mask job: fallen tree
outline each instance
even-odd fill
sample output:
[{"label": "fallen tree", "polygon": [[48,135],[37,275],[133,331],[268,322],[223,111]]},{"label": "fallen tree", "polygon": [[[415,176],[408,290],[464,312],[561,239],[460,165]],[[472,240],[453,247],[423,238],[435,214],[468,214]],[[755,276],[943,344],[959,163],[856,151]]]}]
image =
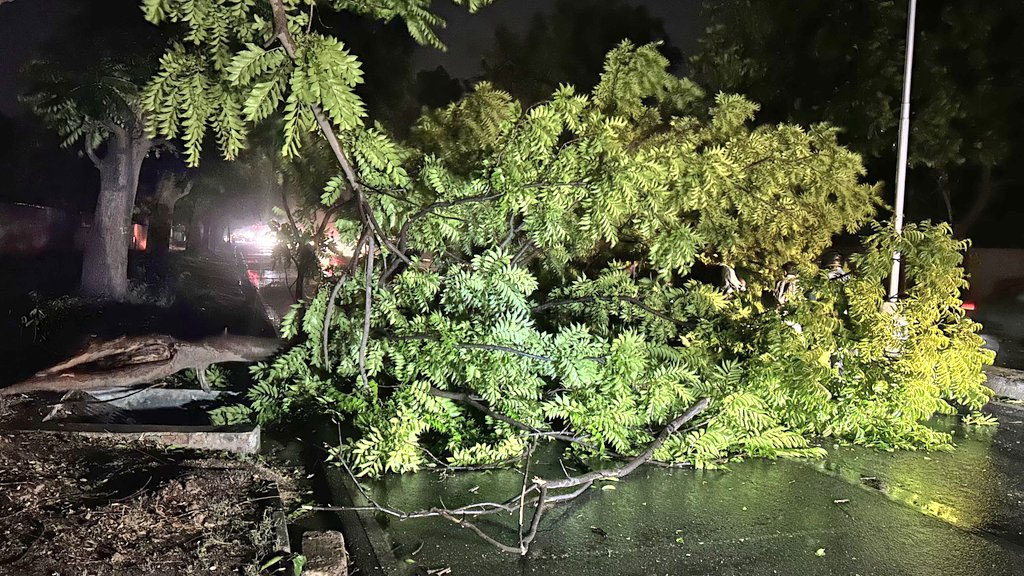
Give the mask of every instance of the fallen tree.
[{"label": "fallen tree", "polygon": [[[437,507],[414,511],[404,511],[383,505],[369,497],[344,459],[338,460],[368,505],[347,507],[329,507],[315,506],[308,509],[318,511],[375,511],[403,520],[418,518],[441,517],[470,530],[501,551],[526,555],[536,537],[541,518],[546,509],[561,504],[572,502],[600,480],[617,480],[627,476],[643,465],[652,462],[655,453],[671,435],[706,409],[709,403],[706,398],[699,401],[682,414],[674,419],[649,443],[644,451],[616,467],[599,469],[580,475],[556,479],[549,479],[529,476],[529,461],[533,453],[532,447],[525,452],[523,469],[524,483],[520,493],[502,502],[480,502],[456,508]],[[505,544],[483,531],[471,518],[501,513],[518,513],[519,542],[516,546]],[[528,507],[533,508],[528,527],[526,523]],[[571,490],[567,492],[555,493],[560,490]]]},{"label": "fallen tree", "polygon": [[202,375],[210,365],[226,362],[256,362],[269,357],[282,346],[279,339],[222,334],[193,342],[181,340],[165,335],[127,336],[111,340],[93,342],[82,352],[19,383],[0,389],[0,395],[7,395],[37,392],[63,392],[79,390],[83,391],[117,387],[129,387],[152,383],[186,369],[195,369],[205,390],[209,389]]},{"label": "fallen tree", "polygon": [[[439,467],[458,469],[514,464],[540,440],[566,440],[571,456],[627,460],[619,475],[649,461],[713,468],[737,457],[821,457],[820,438],[886,448],[949,448],[950,437],[925,425],[933,414],[979,409],[988,399],[981,367],[992,360],[960,306],[963,243],[953,240],[947,225],[910,224],[900,234],[874,220],[881,190],[865,182],[861,158],[837,143],[837,129],[828,126],[752,125],[758,105],[738,95],[719,94],[711,104],[697,85],[671,74],[657,46],[624,43],[607,55],[604,73],[592,91],[562,86],[549,99],[528,108],[484,82],[459,103],[423,115],[408,142],[398,142],[378,126],[368,127],[355,87],[363,80],[357,59],[297,3],[280,0],[240,5],[224,0],[218,21],[196,11],[191,1],[144,2],[152,22],[179,22],[196,42],[172,46],[144,98],[154,134],[175,137],[174,127],[188,123],[185,146],[198,152],[207,130],[215,132],[226,158],[238,152],[249,124],[281,111],[285,157],[295,157],[307,145],[326,146],[338,162],[320,197],[324,207],[344,216],[335,225],[355,251],[350,265],[282,322],[283,336],[298,343],[252,370],[257,380],[247,403],[219,415],[270,422],[314,411],[351,424],[356,433],[330,452],[355,478]],[[527,471],[517,510],[524,514],[527,489],[537,510],[528,527],[521,518],[519,546],[498,546],[521,554],[529,547],[552,489],[578,490],[606,472],[597,471],[572,479],[531,482]],[[332,5],[386,19],[403,17],[417,39],[436,43],[428,1],[384,2],[372,6],[342,1]],[[815,263],[837,234],[868,230],[844,280],[833,280]],[[747,287],[726,293],[694,272],[701,267],[740,269]],[[905,298],[886,303],[883,285],[896,250],[906,261]],[[203,106],[180,105],[177,94],[198,90]],[[684,430],[677,428],[696,408],[703,419]],[[785,276],[785,298],[770,297]]]}]

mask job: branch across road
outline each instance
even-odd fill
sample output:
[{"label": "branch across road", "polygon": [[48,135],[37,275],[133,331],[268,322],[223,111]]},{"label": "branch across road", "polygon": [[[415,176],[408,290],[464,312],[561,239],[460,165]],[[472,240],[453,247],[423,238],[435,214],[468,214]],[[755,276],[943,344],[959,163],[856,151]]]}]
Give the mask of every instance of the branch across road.
[{"label": "branch across road", "polygon": [[[469,530],[501,551],[526,556],[537,536],[541,520],[545,510],[557,505],[571,502],[583,494],[597,481],[607,479],[622,479],[643,465],[652,461],[654,454],[670,436],[706,409],[710,400],[705,397],[668,423],[643,452],[627,460],[618,467],[595,470],[585,474],[558,479],[535,478],[526,480],[523,489],[503,502],[478,502],[454,508],[438,507],[413,511],[406,511],[381,504],[370,497],[343,457],[339,461],[367,505],[343,507],[309,507],[310,511],[374,511],[399,519],[441,517]],[[507,544],[486,532],[471,519],[478,517],[502,513],[519,513],[519,539],[515,545]],[[439,396],[469,403],[472,398],[463,398],[453,394],[439,394]],[[526,523],[526,510],[530,507],[534,508],[527,527]],[[475,407],[488,413],[493,414],[485,405]],[[528,476],[524,470],[524,478]]]}]

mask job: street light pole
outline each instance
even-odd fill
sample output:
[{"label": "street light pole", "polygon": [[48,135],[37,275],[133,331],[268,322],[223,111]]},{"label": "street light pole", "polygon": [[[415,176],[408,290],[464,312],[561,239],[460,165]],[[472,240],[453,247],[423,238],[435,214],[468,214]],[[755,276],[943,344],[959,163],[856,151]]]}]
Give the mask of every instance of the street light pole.
[{"label": "street light pole", "polygon": [[[898,156],[895,207],[894,212],[894,225],[896,234],[901,235],[903,226],[904,208],[910,120],[910,101],[917,0],[909,0],[905,63],[902,99],[899,129]],[[896,300],[899,290],[899,282],[901,263],[901,256],[899,251],[894,251],[888,294],[889,300]]]}]

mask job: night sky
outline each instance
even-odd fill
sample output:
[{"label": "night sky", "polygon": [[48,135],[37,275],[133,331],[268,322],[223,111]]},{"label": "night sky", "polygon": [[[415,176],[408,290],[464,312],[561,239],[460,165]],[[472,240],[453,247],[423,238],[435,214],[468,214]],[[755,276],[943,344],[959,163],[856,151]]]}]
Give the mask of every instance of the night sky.
[{"label": "night sky", "polygon": [[[448,2],[438,3],[438,11],[448,22],[448,27],[439,34],[448,47],[448,53],[426,48],[417,49],[413,64],[420,69],[432,69],[439,65],[444,66],[453,77],[470,78],[480,73],[481,56],[493,45],[495,30],[501,25],[515,32],[522,32],[536,14],[550,11],[554,4],[552,0],[498,0],[493,4],[471,15],[464,8]],[[673,45],[687,53],[696,45],[700,30],[697,0],[626,0],[623,4],[645,7],[651,15],[662,20]]]},{"label": "night sky", "polygon": [[[530,89],[517,93],[516,87],[533,86],[533,98],[550,95],[552,73],[581,87],[598,75],[601,56],[618,37],[621,12],[597,10],[603,0],[571,2],[551,26],[560,42],[559,54],[569,54],[586,63],[582,74],[576,61],[575,78],[565,77],[565,63],[541,50],[522,58],[519,52],[504,53],[505,61],[488,58],[496,49],[499,29],[525,39],[539,17],[555,14],[560,0],[498,0],[473,15],[448,0],[435,0],[435,9],[449,24],[438,32],[448,51],[415,46],[399,23],[388,26],[362,21],[324,18],[320,23],[337,34],[362,58],[366,77],[362,95],[371,105],[370,114],[396,132],[411,125],[422,105],[443,106],[479,78],[506,79],[507,85],[496,84],[528,102]],[[135,0],[16,0],[0,5],[0,133],[10,135],[0,145],[0,166],[13,174],[0,182],[0,201],[36,202],[89,211],[95,192],[93,167],[73,150],[56,150],[56,138],[17,99],[25,87],[18,72],[31,60],[56,46],[75,47],[83,41],[85,15],[91,10],[136,10],[134,17],[144,26]],[[608,0],[608,6],[628,6],[644,9],[638,20],[658,38],[667,38],[666,53],[681,74],[692,72],[713,93],[716,86],[700,76],[700,70],[687,71],[687,57],[695,53],[706,24],[700,13],[701,0]],[[1015,229],[1024,212],[1024,197],[1016,193],[1024,181],[1024,170],[1011,160],[997,166],[997,199],[985,212],[986,225],[978,227],[973,237],[983,245],[1024,245],[1024,239]],[[766,96],[738,88],[762,104],[759,122],[794,121],[808,124],[820,118],[786,118],[806,95],[795,88],[792,76],[765,82]],[[912,183],[910,218],[942,218],[945,212],[938,203],[932,182]],[[785,69],[784,64],[817,52],[796,40],[790,48],[753,56],[764,69]],[[828,67],[787,72],[827,90],[858,81],[856,75],[830,74]],[[1022,98],[1017,87],[1001,84],[1024,77],[1023,63],[1004,74],[988,78],[1001,98]],[[884,182],[888,199],[895,160],[885,155],[869,166],[868,181]],[[970,51],[959,46],[940,57],[954,73],[972,73]],[[955,213],[966,213],[976,175],[962,169],[952,182],[965,191]],[[825,28],[811,19],[807,29],[786,38],[812,38]],[[976,49],[1000,54],[1024,52],[991,48],[976,37]],[[839,41],[838,53],[849,60],[858,50]],[[1024,137],[1010,137],[1014,158],[1024,147]],[[808,4],[807,12],[831,14],[829,5]],[[945,6],[956,6],[956,0],[946,0],[929,5],[935,15]],[[842,117],[833,121],[848,131],[858,118]],[[1014,0],[1001,0],[995,9],[1013,13]],[[757,37],[771,23],[754,21]],[[428,102],[423,94],[436,95],[438,102]],[[45,164],[52,168],[42,173],[34,167]],[[549,60],[556,61],[551,70],[542,70]],[[893,54],[898,66],[902,64],[902,55]],[[926,34],[919,34],[922,46],[927,44]],[[856,24],[879,25],[856,19]],[[967,114],[982,116],[976,108]]]},{"label": "night sky", "polygon": [[[517,32],[525,29],[534,15],[549,11],[555,3],[551,0],[498,0],[493,4],[472,15],[452,2],[435,2],[438,11],[448,22],[448,27],[439,34],[448,47],[447,53],[422,47],[416,49],[413,58],[413,68],[429,70],[441,65],[454,77],[469,78],[479,74],[482,54],[493,45],[495,31],[500,25]],[[0,113],[11,117],[25,112],[16,99],[20,89],[17,79],[19,69],[47,43],[58,40],[58,36],[71,28],[76,14],[87,6],[89,2],[70,0],[17,0],[0,7],[0,97]],[[696,44],[699,31],[697,0],[626,0],[625,4],[646,7],[650,14],[662,20],[674,46],[686,52]]]}]

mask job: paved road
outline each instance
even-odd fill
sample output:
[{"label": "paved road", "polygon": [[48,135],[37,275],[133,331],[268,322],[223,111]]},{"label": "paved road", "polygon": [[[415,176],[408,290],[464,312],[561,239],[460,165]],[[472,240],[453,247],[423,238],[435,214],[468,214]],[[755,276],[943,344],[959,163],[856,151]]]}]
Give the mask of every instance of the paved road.
[{"label": "paved road", "polygon": [[[423,574],[427,570],[451,568],[451,575],[508,574],[583,575],[748,575],[989,575],[1024,575],[1024,410],[1001,404],[990,408],[1002,419],[997,430],[969,431],[956,427],[958,450],[952,453],[897,452],[886,453],[854,448],[832,449],[824,462],[754,460],[730,465],[728,471],[701,471],[646,468],[619,483],[614,490],[596,490],[572,506],[550,512],[530,558],[520,559],[501,554],[468,531],[439,519],[391,521],[384,532],[397,558],[395,574]],[[396,477],[374,486],[374,496],[394,506],[412,510],[443,502],[450,507],[473,501],[503,499],[521,487],[521,477],[511,471],[453,475],[446,478],[427,473]],[[514,543],[514,532],[488,523],[488,529]],[[541,466],[537,473],[560,474],[559,470]],[[514,526],[514,519],[498,518],[507,527]]]},{"label": "paved road", "polygon": [[257,288],[268,316],[275,325],[279,324],[281,318],[295,302],[293,295],[296,272],[293,265],[289,262],[285,263],[273,263],[271,250],[256,244],[235,244],[236,251],[250,283]]},{"label": "paved road", "polygon": [[995,364],[1003,367],[1017,369],[1024,369],[1024,301],[1015,297],[993,302],[983,302],[978,304],[978,309],[970,313],[971,317],[983,324],[983,333],[997,338],[999,342],[999,350],[997,354]]}]

